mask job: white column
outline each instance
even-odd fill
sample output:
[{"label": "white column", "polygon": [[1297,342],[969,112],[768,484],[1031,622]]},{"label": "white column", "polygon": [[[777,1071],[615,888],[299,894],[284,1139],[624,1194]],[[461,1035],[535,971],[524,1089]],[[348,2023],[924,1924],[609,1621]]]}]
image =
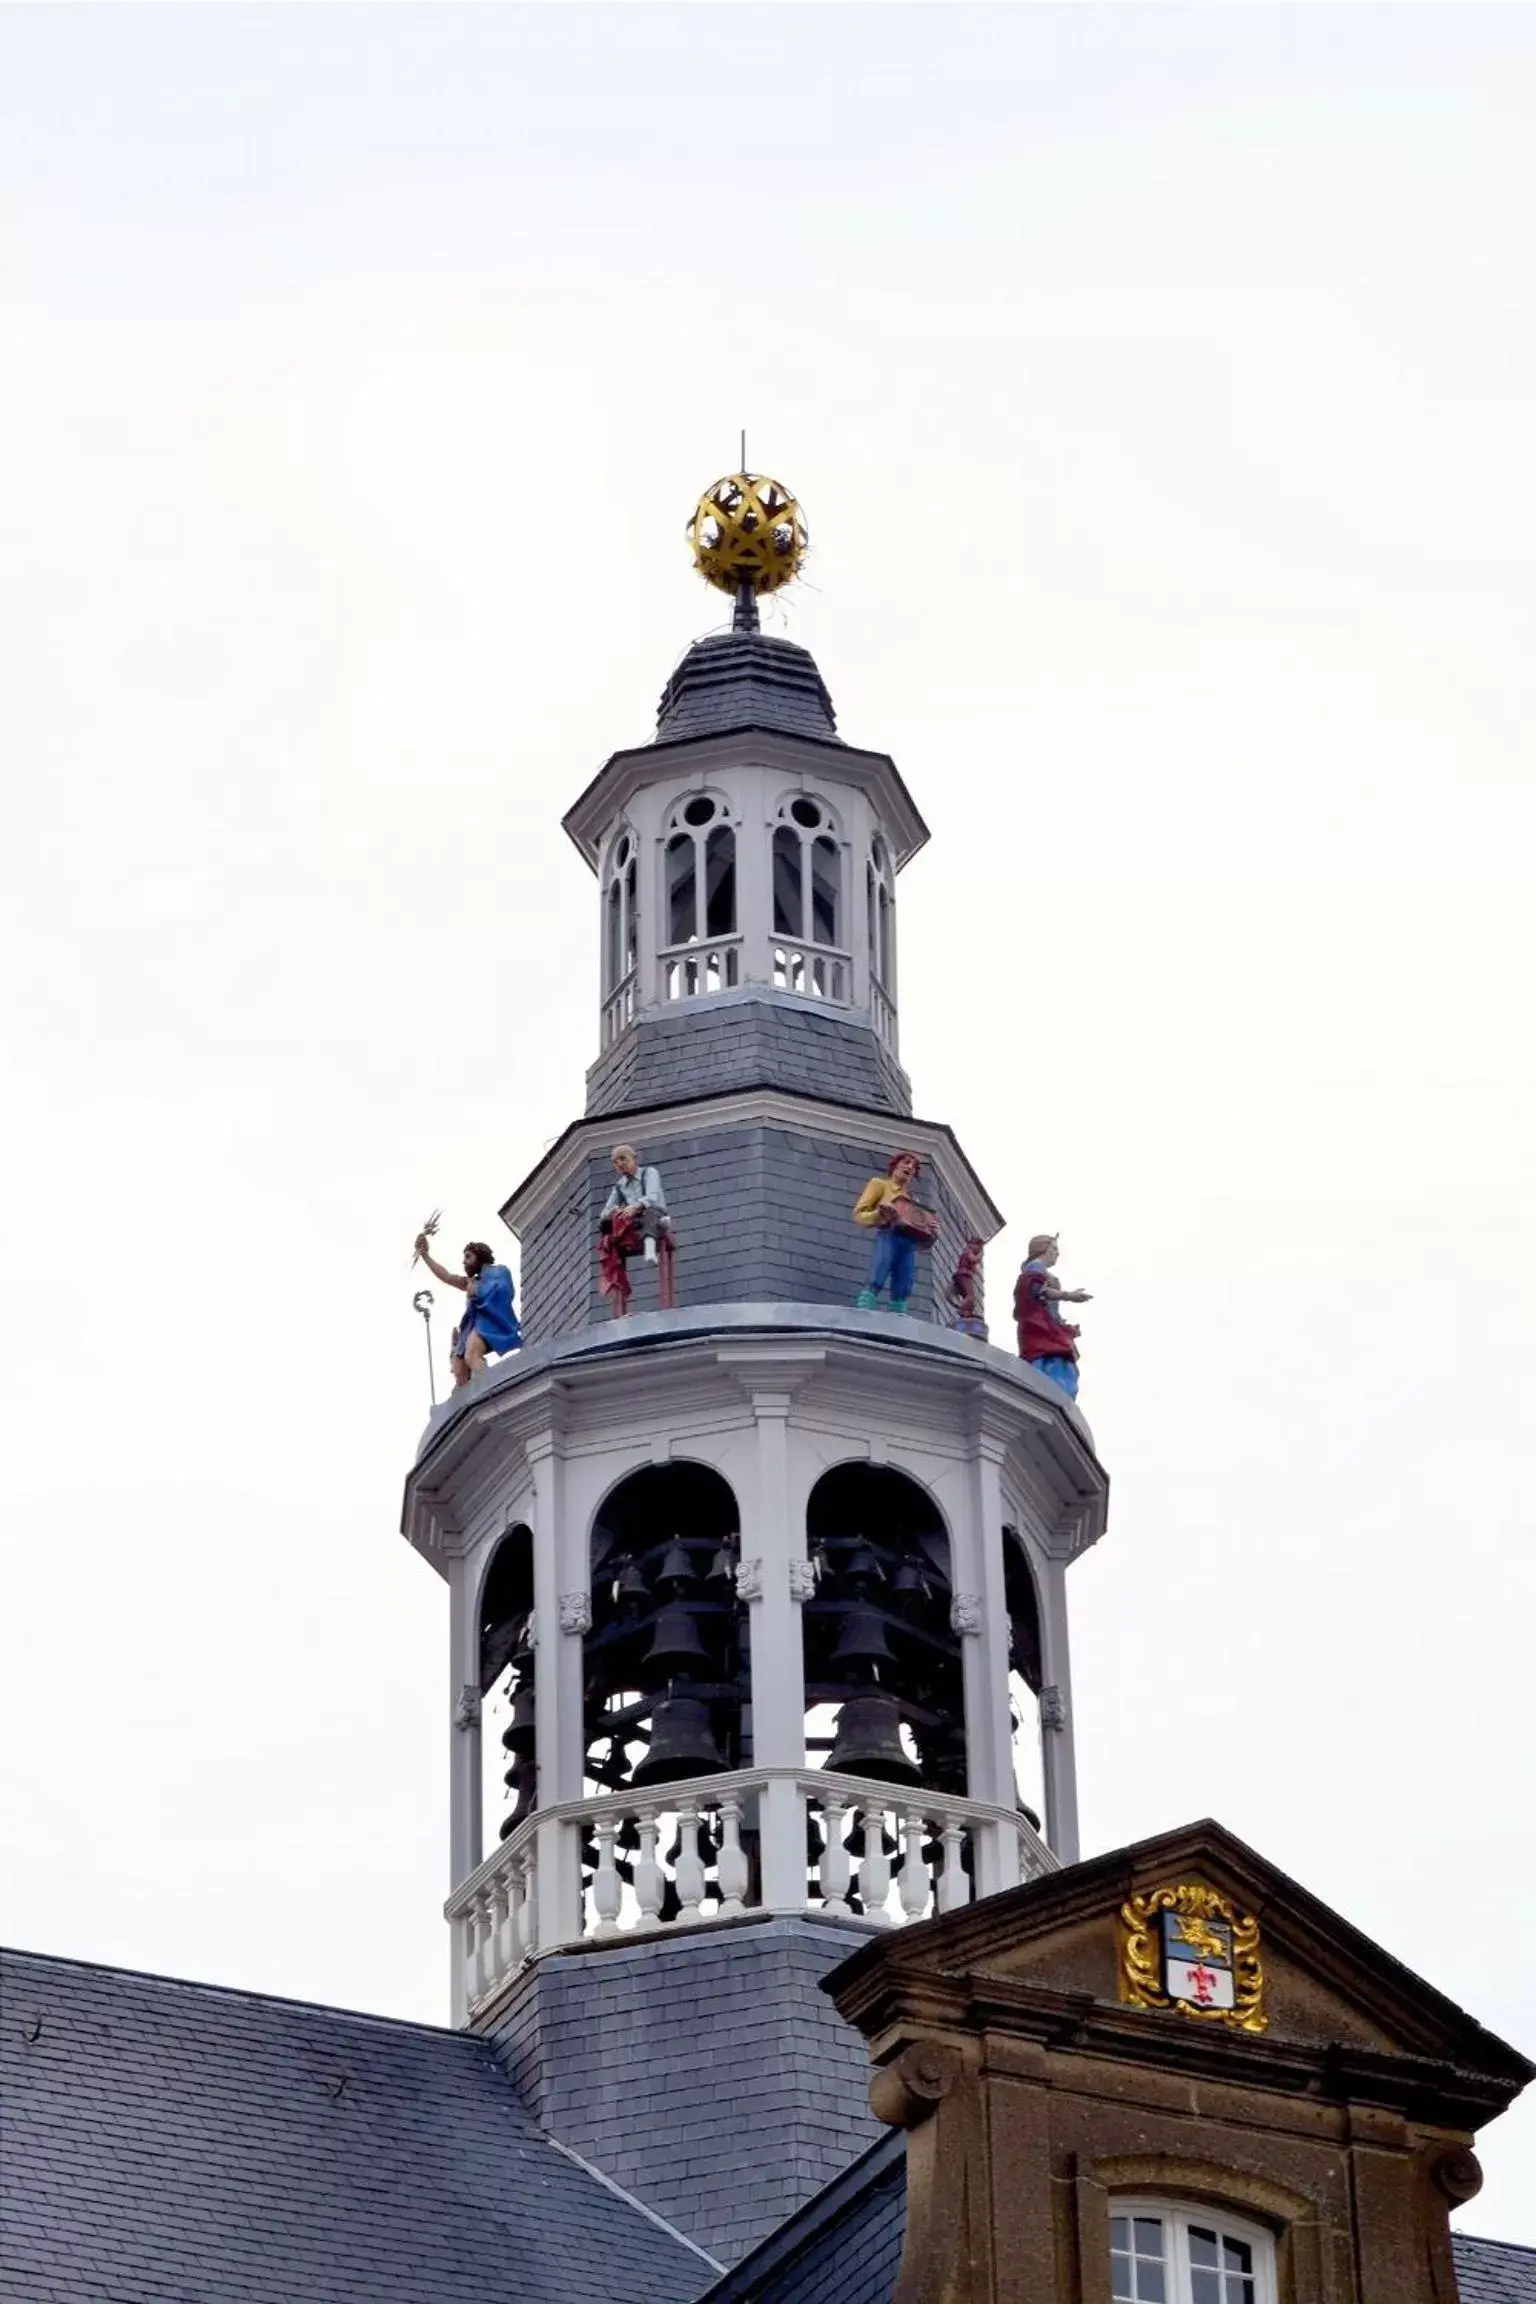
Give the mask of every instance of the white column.
[{"label": "white column", "polygon": [[[562,1629],[562,1581],[569,1577],[574,1592],[579,1567],[582,1590],[590,1588],[585,1544],[573,1541],[565,1523],[565,1462],[558,1435],[546,1432],[528,1442],[527,1453],[535,1484],[534,1512],[535,1674],[538,1808],[581,1797],[585,1757],[582,1712],[582,1654],[580,1634]],[[537,1940],[540,1946],[571,1941],[579,1934],[580,1899],[575,1836],[547,1817],[537,1827]]]},{"label": "white column", "polygon": [[[483,1812],[478,1637],[475,1601],[481,1568],[477,1559],[451,1558],[449,1562],[450,1655],[449,1684],[450,1892],[469,1876],[481,1862]],[[456,2026],[467,2020],[468,1998],[465,1964],[465,1924],[457,1924],[450,1931],[450,2018]]]},{"label": "white column", "polygon": [[[1012,1808],[1017,1801],[1011,1751],[1008,1652],[1009,1629],[1003,1559],[1001,1470],[1005,1452],[1003,1442],[982,1429],[973,1435],[970,1485],[971,1547],[977,1581],[974,1596],[980,1601],[978,1629],[962,1637],[969,1796]],[[981,1897],[1017,1883],[1019,1876],[1017,1836],[989,1826],[976,1832],[976,1894]]]},{"label": "white column", "polygon": [[[754,1766],[804,1766],[805,1687],[800,1603],[809,1577],[803,1524],[791,1511],[787,1427],[792,1393],[753,1390],[751,1396],[757,1435],[756,1477],[743,1518],[741,1557],[745,1589],[748,1593]],[[771,1910],[800,1911],[805,1903],[806,1833],[801,1798],[793,1782],[770,1784],[760,1799],[760,1850],[763,1903]]]},{"label": "white column", "polygon": [[742,939],[742,982],[759,985],[772,982],[770,958],[772,915],[771,845],[773,834],[766,777],[738,774],[717,780],[739,813],[736,843],[737,920]]},{"label": "white column", "polygon": [[1042,1604],[1042,1650],[1043,1678],[1040,1713],[1047,1842],[1064,1865],[1076,1862],[1080,1854],[1067,1609],[1064,1562],[1036,1558],[1037,1578]]}]

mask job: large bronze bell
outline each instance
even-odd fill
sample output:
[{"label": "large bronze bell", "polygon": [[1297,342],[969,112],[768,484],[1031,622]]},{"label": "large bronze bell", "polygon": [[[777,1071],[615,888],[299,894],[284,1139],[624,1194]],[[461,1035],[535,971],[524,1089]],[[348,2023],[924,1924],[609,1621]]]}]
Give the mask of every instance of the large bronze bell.
[{"label": "large bronze bell", "polygon": [[501,1738],[504,1748],[514,1753],[532,1753],[536,1742],[535,1713],[535,1697],[533,1689],[525,1687],[519,1690],[515,1696],[510,1721]]},{"label": "large bronze bell", "polygon": [[713,1739],[708,1706],[702,1699],[686,1696],[668,1696],[657,1703],[652,1714],[652,1735],[649,1750],[633,1771],[632,1782],[636,1787],[725,1771],[727,1763]]},{"label": "large bronze bell", "polygon": [[883,1619],[874,1608],[857,1602],[850,1606],[844,1619],[832,1660],[833,1666],[845,1666],[854,1663],[871,1666],[895,1662],[887,1643]]},{"label": "large bronze bell", "polygon": [[900,1784],[919,1784],[921,1773],[902,1746],[900,1708],[895,1698],[880,1692],[849,1697],[839,1709],[833,1747],[825,1764],[829,1771]]},{"label": "large bronze bell", "polygon": [[683,1672],[708,1663],[707,1654],[700,1639],[695,1618],[687,1607],[674,1603],[663,1607],[658,1614],[652,1643],[644,1661],[648,1667],[664,1667],[668,1673]]},{"label": "large bronze bell", "polygon": [[657,1574],[659,1582],[682,1585],[696,1581],[698,1571],[687,1549],[676,1535],[663,1555]]}]

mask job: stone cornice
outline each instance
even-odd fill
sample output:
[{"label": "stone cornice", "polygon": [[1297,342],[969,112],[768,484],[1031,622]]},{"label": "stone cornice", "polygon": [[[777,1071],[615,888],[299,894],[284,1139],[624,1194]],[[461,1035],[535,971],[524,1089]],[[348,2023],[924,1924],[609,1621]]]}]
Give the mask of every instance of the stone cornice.
[{"label": "stone cornice", "polygon": [[1094,1454],[1088,1426],[1062,1394],[1002,1349],[910,1317],[846,1307],[728,1304],[642,1314],[554,1338],[509,1356],[435,1409],[405,1485],[401,1532],[442,1570],[463,1544],[454,1511],[474,1458],[489,1439],[499,1451],[524,1458],[543,1432],[565,1427],[587,1387],[623,1386],[624,1399],[660,1429],[671,1414],[696,1402],[702,1381],[726,1379],[747,1400],[760,1373],[766,1391],[795,1393],[794,1415],[823,1382],[846,1387],[849,1372],[879,1385],[883,1398],[922,1404],[940,1385],[955,1394],[956,1431],[970,1426],[964,1395],[985,1389],[997,1405],[1011,1397],[1015,1448],[1029,1449],[1039,1485],[1100,1534],[1107,1518],[1108,1481]]},{"label": "stone cornice", "polygon": [[1002,1229],[1004,1220],[948,1125],[831,1101],[782,1089],[752,1088],[574,1121],[500,1208],[500,1218],[517,1237],[555,1203],[594,1150],[606,1152],[621,1134],[638,1145],[644,1158],[661,1153],[670,1139],[708,1129],[756,1124],[825,1132],[843,1142],[866,1143],[882,1168],[895,1146],[909,1146],[938,1169],[969,1230],[988,1241]]},{"label": "stone cornice", "polygon": [[597,869],[601,840],[637,788],[664,779],[672,780],[696,763],[702,783],[712,768],[761,765],[805,775],[818,783],[849,782],[872,793],[899,871],[928,840],[929,832],[893,760],[886,754],[858,749],[834,740],[822,741],[771,730],[746,729],[631,748],[614,753],[561,820],[564,828],[592,870]]}]

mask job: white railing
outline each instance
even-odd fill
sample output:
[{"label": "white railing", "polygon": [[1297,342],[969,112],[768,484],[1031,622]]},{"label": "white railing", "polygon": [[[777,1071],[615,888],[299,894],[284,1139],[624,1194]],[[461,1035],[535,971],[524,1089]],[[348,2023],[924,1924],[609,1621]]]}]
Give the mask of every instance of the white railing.
[{"label": "white railing", "polygon": [[835,950],[777,942],[772,947],[773,981],[775,988],[804,996],[824,999],[847,1005],[851,998],[852,962],[847,954]]},{"label": "white railing", "polygon": [[874,1926],[901,1925],[954,1909],[973,1897],[1057,1869],[1057,1860],[1021,1813],[1004,1807],[805,1768],[769,1767],[552,1806],[531,1816],[451,1896],[444,1910],[454,1930],[464,2006],[470,2009],[496,1994],[534,1953],[574,1944],[727,1920],[758,1910],[857,1917]]},{"label": "white railing", "polygon": [[669,1001],[735,989],[740,980],[740,938],[735,937],[664,949],[658,956],[662,997]]},{"label": "white railing", "polygon": [[631,1023],[635,1013],[636,971],[632,968],[628,974],[607,998],[603,1005],[601,1021],[601,1046],[605,1051]]}]

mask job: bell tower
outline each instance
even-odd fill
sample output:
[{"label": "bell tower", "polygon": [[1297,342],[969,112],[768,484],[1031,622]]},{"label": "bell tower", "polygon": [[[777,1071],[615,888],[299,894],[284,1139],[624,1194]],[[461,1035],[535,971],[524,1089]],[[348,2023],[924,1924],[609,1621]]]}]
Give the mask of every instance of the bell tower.
[{"label": "bell tower", "polygon": [[[665,686],[651,743],[610,757],[564,819],[598,886],[599,1011],[585,1107],[500,1211],[520,1243],[524,1345],[435,1410],[406,1483],[404,1531],[450,1588],[450,1920],[454,2017],[487,2033],[549,2130],[727,2263],[830,2177],[874,2134],[857,2046],[813,1987],[857,1939],[1040,1877],[1078,1854],[1065,1573],[1104,1529],[1107,1483],[1078,1409],[1011,1352],[958,1327],[948,1285],[967,1242],[992,1238],[1003,1220],[947,1124],[915,1117],[897,1042],[896,882],[928,832],[892,759],[845,742],[812,657],[758,629],[757,596],[793,578],[806,547],[800,508],[776,482],[739,472],[706,493],[689,528],[697,568],[733,601],[731,627],[696,642]],[[863,1309],[874,1231],[852,1221],[860,1193],[904,1151],[919,1159],[910,1290]],[[632,1203],[612,1226],[616,1146],[633,1150]]]}]

